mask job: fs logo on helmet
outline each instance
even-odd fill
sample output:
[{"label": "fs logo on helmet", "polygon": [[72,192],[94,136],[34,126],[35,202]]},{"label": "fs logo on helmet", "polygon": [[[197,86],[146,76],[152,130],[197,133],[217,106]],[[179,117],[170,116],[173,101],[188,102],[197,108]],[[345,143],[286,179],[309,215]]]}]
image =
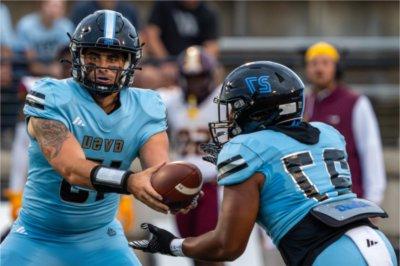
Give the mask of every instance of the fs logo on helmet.
[{"label": "fs logo on helmet", "polygon": [[268,83],[269,76],[262,76],[258,77],[249,77],[245,78],[245,80],[248,90],[252,93],[250,94],[254,94],[256,91],[257,90],[262,94],[271,92],[271,86],[269,82]]}]

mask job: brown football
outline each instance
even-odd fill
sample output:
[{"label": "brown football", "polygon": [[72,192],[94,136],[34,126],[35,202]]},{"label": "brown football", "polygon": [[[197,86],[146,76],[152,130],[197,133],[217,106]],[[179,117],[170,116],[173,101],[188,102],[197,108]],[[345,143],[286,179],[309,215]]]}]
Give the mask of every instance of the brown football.
[{"label": "brown football", "polygon": [[177,162],[172,162],[165,165],[156,172],[151,178],[151,183],[153,187],[163,198],[163,203],[170,207],[170,210],[175,211],[187,207],[192,201],[194,197],[198,195],[201,190],[202,184],[202,175],[198,167],[193,164],[181,161],[175,161]]}]

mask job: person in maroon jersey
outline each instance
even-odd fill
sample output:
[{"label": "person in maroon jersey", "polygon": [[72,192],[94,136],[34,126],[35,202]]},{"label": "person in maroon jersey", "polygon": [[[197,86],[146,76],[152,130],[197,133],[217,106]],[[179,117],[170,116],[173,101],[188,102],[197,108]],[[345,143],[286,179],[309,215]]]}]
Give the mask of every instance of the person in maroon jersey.
[{"label": "person in maroon jersey", "polygon": [[348,160],[352,175],[352,189],[358,196],[372,201],[378,204],[382,202],[386,185],[386,181],[381,142],[377,120],[370,102],[367,97],[351,90],[344,85],[339,80],[339,76],[338,65],[340,56],[336,48],[330,44],[323,42],[319,42],[309,47],[305,55],[307,79],[311,85],[311,92],[306,98],[305,110],[304,117],[309,121],[320,121],[331,125],[337,129],[345,138],[347,145]]},{"label": "person in maroon jersey", "polygon": [[[210,142],[211,138],[208,126],[208,121],[212,121],[218,118],[216,113],[212,112],[214,105],[214,98],[218,96],[220,91],[220,85],[218,81],[217,71],[218,63],[214,57],[210,54],[201,46],[190,46],[181,53],[178,57],[177,63],[179,72],[179,87],[166,89],[161,87],[158,91],[166,106],[170,140],[176,157],[174,159],[180,160],[192,163],[200,169],[203,177],[203,184],[202,189],[204,196],[199,199],[197,208],[185,214],[181,213],[176,214],[177,229],[182,237],[198,236],[216,228],[218,217],[218,198],[217,171],[214,164],[202,159],[205,154],[201,151],[200,144]],[[193,266],[212,266],[223,265],[223,263],[217,262],[207,262],[194,260]]]}]

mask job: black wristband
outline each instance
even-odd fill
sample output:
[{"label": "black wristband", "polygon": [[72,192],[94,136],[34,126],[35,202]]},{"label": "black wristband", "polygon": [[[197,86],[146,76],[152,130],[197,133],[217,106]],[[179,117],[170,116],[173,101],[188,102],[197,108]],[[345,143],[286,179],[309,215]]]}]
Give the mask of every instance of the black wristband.
[{"label": "black wristband", "polygon": [[92,185],[97,191],[102,192],[109,193],[130,194],[127,189],[127,184],[128,178],[133,172],[129,170],[125,171],[112,168],[105,167],[101,165],[97,165],[91,170],[90,177]]}]

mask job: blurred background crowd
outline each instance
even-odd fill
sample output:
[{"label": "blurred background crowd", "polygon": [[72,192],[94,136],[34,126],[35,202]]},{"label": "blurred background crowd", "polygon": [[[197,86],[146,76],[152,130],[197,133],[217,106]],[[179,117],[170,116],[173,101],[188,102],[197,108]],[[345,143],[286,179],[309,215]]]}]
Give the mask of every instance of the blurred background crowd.
[{"label": "blurred background crowd", "polygon": [[[46,1],[4,1],[0,2],[1,88],[1,211],[2,229],[17,215],[21,192],[27,173],[27,149],[29,141],[21,112],[26,94],[37,79],[46,76],[65,78],[70,76],[68,37],[67,33],[72,33],[81,19],[99,9],[111,9],[119,12],[129,19],[139,32],[143,47],[142,71],[135,71],[135,87],[157,89],[167,105],[173,158],[187,160],[199,165],[206,180],[204,188],[206,195],[195,212],[187,216],[165,218],[128,199],[123,199],[119,214],[129,237],[137,237],[139,222],[153,220],[166,226],[175,226],[182,236],[195,235],[213,229],[217,218],[218,194],[213,167],[203,163],[197,145],[209,141],[207,122],[215,119],[216,107],[211,103],[226,73],[243,63],[256,60],[271,60],[287,65],[300,74],[308,89],[304,117],[310,121],[323,121],[337,128],[346,138],[354,190],[358,195],[378,203],[389,213],[389,219],[376,221],[398,249],[399,243],[399,1],[199,1],[195,0],[179,1],[72,1],[50,0]],[[282,263],[276,256],[276,252],[267,237],[256,232],[249,246],[256,247],[244,262],[254,262],[248,265],[278,265]],[[169,263],[163,258],[142,257],[145,265]],[[179,263],[187,265],[187,261],[180,259]],[[253,255],[256,248],[259,254]]]}]

